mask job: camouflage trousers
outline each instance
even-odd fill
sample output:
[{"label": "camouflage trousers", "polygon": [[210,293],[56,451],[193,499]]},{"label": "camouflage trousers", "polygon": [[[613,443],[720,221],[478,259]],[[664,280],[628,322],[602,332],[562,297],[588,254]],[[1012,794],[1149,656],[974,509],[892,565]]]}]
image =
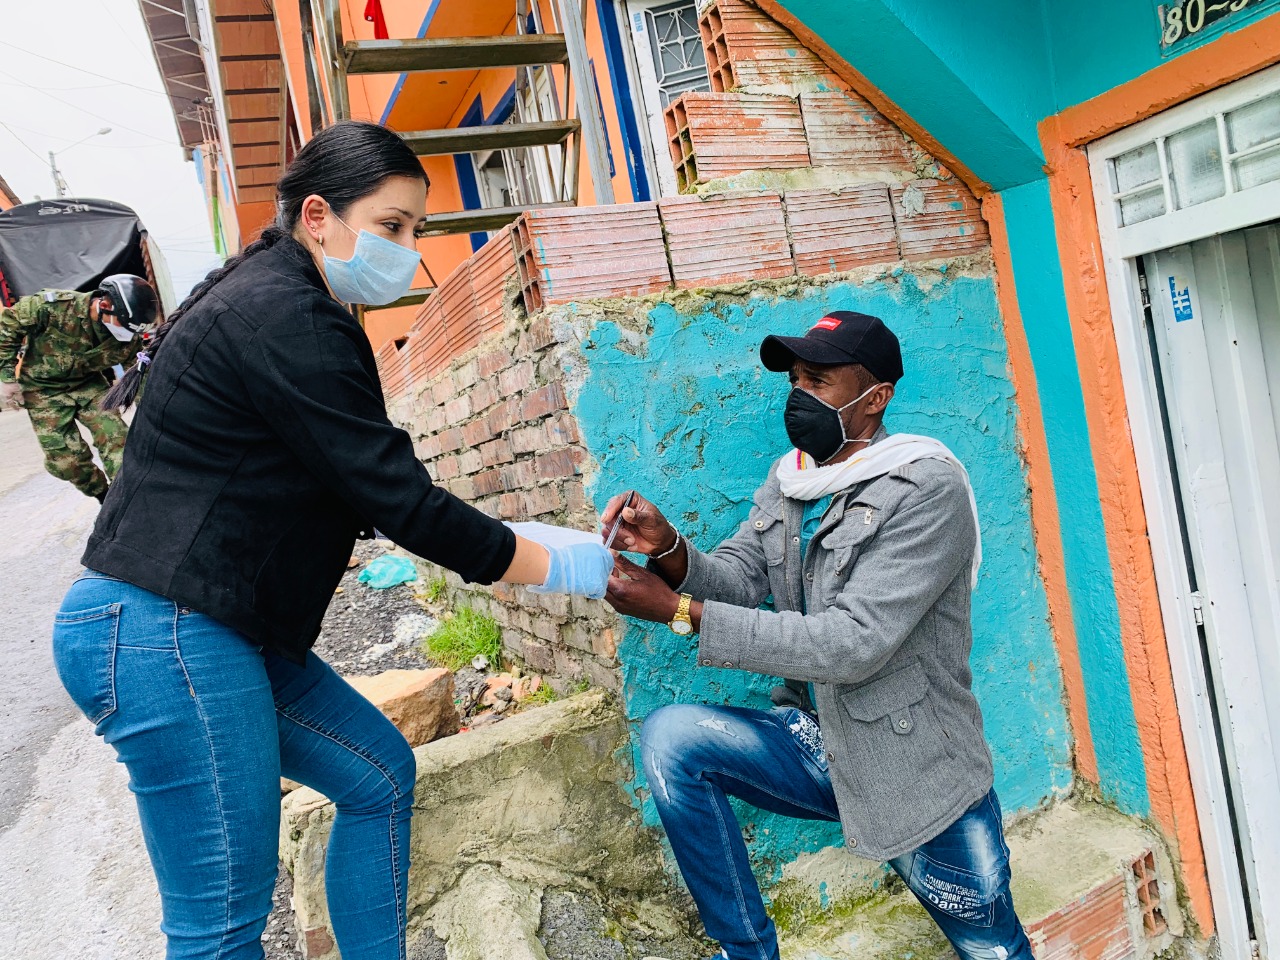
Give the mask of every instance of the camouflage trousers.
[{"label": "camouflage trousers", "polygon": [[[46,470],[55,477],[69,481],[88,496],[98,497],[107,491],[109,476],[113,479],[121,464],[128,427],[118,412],[101,410],[98,405],[109,387],[105,380],[62,392],[46,390],[24,390],[25,406],[44,454]],[[89,430],[106,471],[106,476],[93,462],[93,452],[78,430],[77,420]]]}]

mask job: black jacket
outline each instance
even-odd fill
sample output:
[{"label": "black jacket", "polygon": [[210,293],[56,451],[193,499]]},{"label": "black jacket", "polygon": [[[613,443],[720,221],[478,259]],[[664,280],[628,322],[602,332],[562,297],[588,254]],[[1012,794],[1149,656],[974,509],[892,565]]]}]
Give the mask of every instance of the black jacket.
[{"label": "black jacket", "polygon": [[117,475],[88,543],[83,564],[196,609],[241,632],[262,646],[300,663],[313,642],[357,537],[375,527],[408,549],[473,581],[491,582],[501,576],[514,556],[515,538],[509,529],[434,485],[406,433],[388,422],[371,345],[352,315],[330,297],[309,254],[290,238],[240,264],[176,322],[156,354]]}]

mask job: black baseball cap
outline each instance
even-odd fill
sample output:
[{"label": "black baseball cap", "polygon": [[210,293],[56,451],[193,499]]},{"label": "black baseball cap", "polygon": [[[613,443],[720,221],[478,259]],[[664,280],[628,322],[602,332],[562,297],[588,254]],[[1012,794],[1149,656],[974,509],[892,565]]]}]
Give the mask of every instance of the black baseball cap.
[{"label": "black baseball cap", "polygon": [[860,364],[882,382],[896,384],[904,374],[899,342],[895,334],[877,317],[849,311],[834,311],[821,319],[802,337],[767,336],[760,346],[760,355],[763,365],[773,372],[788,372],[797,358],[810,363],[822,365]]}]

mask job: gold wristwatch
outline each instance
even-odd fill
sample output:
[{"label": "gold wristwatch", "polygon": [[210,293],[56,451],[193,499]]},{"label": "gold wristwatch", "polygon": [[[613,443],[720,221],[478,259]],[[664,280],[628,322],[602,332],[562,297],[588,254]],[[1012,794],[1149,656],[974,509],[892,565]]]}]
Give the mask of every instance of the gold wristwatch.
[{"label": "gold wristwatch", "polygon": [[689,611],[692,600],[691,594],[681,594],[678,608],[673,618],[668,625],[673,632],[681,636],[687,636],[692,634],[694,630]]}]

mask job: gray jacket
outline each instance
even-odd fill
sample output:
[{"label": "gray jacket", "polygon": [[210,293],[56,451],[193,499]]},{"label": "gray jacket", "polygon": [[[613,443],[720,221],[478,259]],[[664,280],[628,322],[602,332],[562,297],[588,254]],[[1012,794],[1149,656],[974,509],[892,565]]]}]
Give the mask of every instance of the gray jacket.
[{"label": "gray jacket", "polygon": [[[679,590],[704,601],[698,659],[700,666],[731,668],[812,683],[847,849],[867,858],[889,860],[937,836],[992,787],[993,773],[979,708],[971,690],[970,566],[977,538],[964,480],[952,464],[923,459],[836,495],[801,563],[799,536],[804,503],[783,497],[774,469],[755,495],[753,509],[738,531],[709,555],[689,546],[689,574]],[[775,611],[758,608],[772,594]]]}]

